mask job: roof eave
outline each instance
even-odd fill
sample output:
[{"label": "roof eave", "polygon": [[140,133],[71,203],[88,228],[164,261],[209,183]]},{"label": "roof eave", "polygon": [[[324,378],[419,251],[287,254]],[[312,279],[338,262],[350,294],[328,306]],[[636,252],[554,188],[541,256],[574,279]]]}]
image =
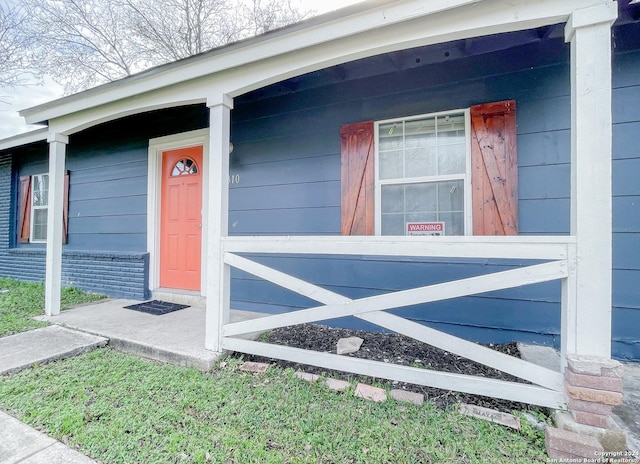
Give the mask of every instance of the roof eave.
[{"label": "roof eave", "polygon": [[23,133],[0,140],[0,151],[7,150],[33,143],[42,141],[46,141],[48,134],[48,127],[37,129],[32,131]]},{"label": "roof eave", "polygon": [[[150,68],[135,74],[76,93],[38,105],[20,110],[19,115],[24,118],[28,124],[46,124],[49,117],[43,118],[40,114],[49,113],[55,108],[82,100],[111,92],[152,77],[196,64],[209,59],[268,41],[303,30],[317,27],[323,24],[345,18],[388,4],[389,0],[366,0],[366,1],[355,4],[276,29],[264,33],[259,35],[221,46],[199,54]],[[195,76],[185,77],[180,80],[188,80]]]},{"label": "roof eave", "polygon": [[22,110],[19,114],[30,124],[45,123],[60,117],[190,80],[217,73],[305,48],[311,47],[420,16],[426,16],[439,12],[481,2],[484,0],[431,0],[425,3],[414,0],[398,1],[368,0],[362,3],[316,17],[198,55],[147,70],[140,73],[44,104]]}]

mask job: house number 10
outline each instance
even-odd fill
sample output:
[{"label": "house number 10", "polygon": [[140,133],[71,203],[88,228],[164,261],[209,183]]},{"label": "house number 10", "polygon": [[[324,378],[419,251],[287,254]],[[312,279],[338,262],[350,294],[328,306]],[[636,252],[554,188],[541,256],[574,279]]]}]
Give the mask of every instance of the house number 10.
[{"label": "house number 10", "polygon": [[232,184],[238,184],[240,181],[240,175],[238,174],[234,175],[230,175],[229,178],[229,183]]}]

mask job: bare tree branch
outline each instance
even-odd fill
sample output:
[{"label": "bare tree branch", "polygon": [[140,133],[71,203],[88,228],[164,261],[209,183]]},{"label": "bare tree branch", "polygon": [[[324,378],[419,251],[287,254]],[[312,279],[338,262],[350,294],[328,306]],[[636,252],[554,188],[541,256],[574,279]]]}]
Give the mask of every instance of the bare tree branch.
[{"label": "bare tree branch", "polygon": [[247,30],[247,34],[251,36],[258,35],[284,26],[293,22],[297,22],[301,20],[306,16],[293,7],[290,0],[248,0],[244,2],[244,19]]},{"label": "bare tree branch", "polygon": [[65,86],[65,91],[69,93],[101,83],[123,77],[137,71],[137,51],[130,45],[126,31],[123,26],[123,10],[113,7],[113,2],[109,0],[23,0],[23,4],[29,15],[28,29],[24,33],[31,38],[33,49],[33,66]]},{"label": "bare tree branch", "polygon": [[19,6],[10,6],[0,3],[0,88],[9,88],[25,84],[29,78],[33,76],[33,71],[28,64],[28,56],[31,43],[28,37],[25,36],[22,31],[27,17],[24,10]]},{"label": "bare tree branch", "polygon": [[216,47],[298,21],[306,16],[291,5],[290,0],[20,0],[30,20],[23,24],[18,35],[29,45],[28,63],[21,61],[16,67],[25,69],[30,65],[43,75],[48,75],[65,86],[65,92],[70,93],[124,77],[153,66],[199,54]]}]

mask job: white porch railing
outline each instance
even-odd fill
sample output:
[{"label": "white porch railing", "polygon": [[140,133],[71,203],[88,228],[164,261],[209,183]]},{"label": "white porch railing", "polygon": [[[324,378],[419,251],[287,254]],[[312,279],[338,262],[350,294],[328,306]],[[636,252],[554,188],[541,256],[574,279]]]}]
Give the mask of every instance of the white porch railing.
[{"label": "white porch railing", "polygon": [[[221,244],[224,266],[221,277],[222,301],[229,301],[229,271],[234,267],[321,303],[316,307],[229,324],[228,306],[222,310],[219,338],[220,348],[377,377],[556,408],[564,406],[563,379],[562,373],[545,368],[433,329],[389,313],[384,310],[557,280],[563,281],[562,316],[562,335],[566,334],[574,299],[565,297],[566,289],[573,286],[575,263],[575,239],[570,237],[396,237],[297,236],[293,237],[223,237]],[[459,280],[398,291],[354,300],[238,255],[238,253],[350,255],[542,260],[546,262]],[[311,351],[236,338],[240,335],[299,324],[316,322],[347,316],[354,316],[387,329],[505,372],[532,383],[527,384],[459,374],[448,373]]]}]

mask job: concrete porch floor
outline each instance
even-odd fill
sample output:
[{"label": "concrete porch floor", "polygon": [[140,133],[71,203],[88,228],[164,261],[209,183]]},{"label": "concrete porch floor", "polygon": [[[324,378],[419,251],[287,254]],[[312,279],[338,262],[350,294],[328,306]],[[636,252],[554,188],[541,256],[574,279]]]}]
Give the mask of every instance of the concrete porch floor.
[{"label": "concrete porch floor", "polygon": [[[164,315],[158,316],[123,308],[141,301],[122,299],[110,299],[98,303],[81,306],[63,312],[57,316],[42,316],[37,319],[108,338],[110,345],[119,350],[154,360],[192,367],[205,371],[212,369],[219,354],[205,349],[205,308],[200,306],[193,306]],[[265,314],[231,310],[231,322],[261,317]]]}]

